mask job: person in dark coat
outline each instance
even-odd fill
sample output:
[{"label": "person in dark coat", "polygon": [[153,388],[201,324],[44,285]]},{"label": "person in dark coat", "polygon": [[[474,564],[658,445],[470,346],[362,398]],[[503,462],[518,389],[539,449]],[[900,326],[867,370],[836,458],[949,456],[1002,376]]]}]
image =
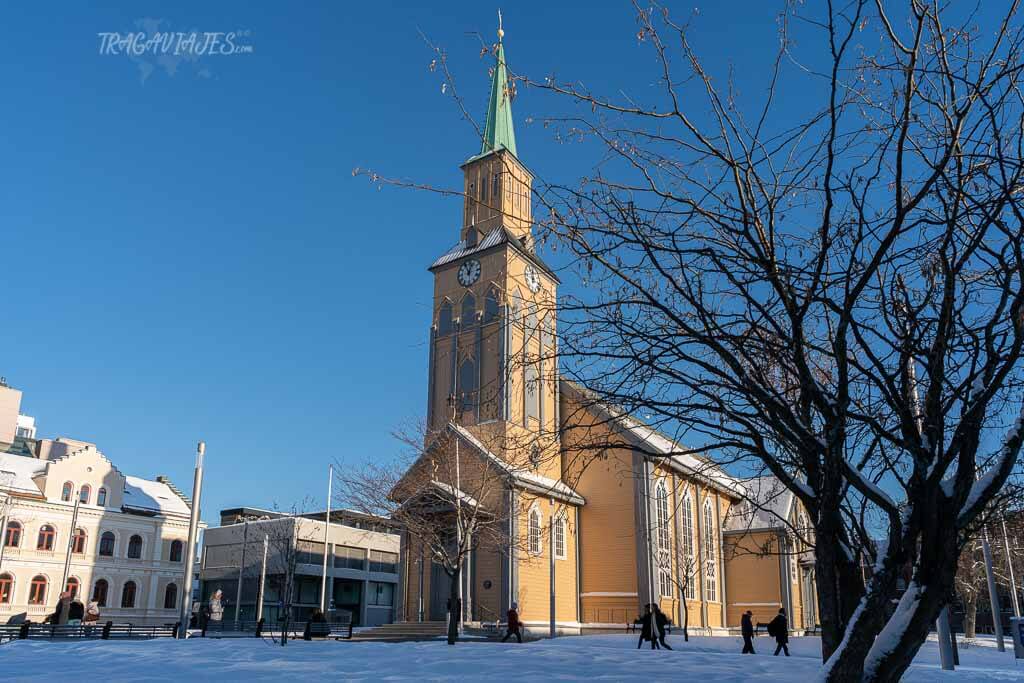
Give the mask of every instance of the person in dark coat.
[{"label": "person in dark coat", "polygon": [[517,642],[522,643],[521,626],[518,615],[517,604],[513,602],[507,613],[507,631],[501,642],[506,642],[513,634],[517,637]]},{"label": "person in dark coat", "polygon": [[667,626],[669,619],[661,610],[658,604],[654,603],[654,618],[657,631],[657,636],[660,646],[671,651],[672,649],[665,641]]},{"label": "person in dark coat", "polygon": [[786,657],[790,656],[788,648],[788,626],[785,608],[780,608],[778,615],[770,622],[768,628],[769,634],[775,638],[777,645],[774,655],[777,656],[780,651],[784,651]]},{"label": "person in dark coat", "polygon": [[651,607],[651,604],[646,604],[644,613],[640,619],[641,627],[641,634],[638,643],[637,650],[642,646],[645,641],[651,641],[651,649],[659,649],[658,641],[654,635],[655,622]]},{"label": "person in dark coat", "polygon": [[73,599],[68,608],[67,617],[68,615],[67,623],[70,625],[81,625],[85,612],[85,608],[82,602]]},{"label": "person in dark coat", "polygon": [[754,627],[752,621],[752,613],[749,609],[741,616],[741,632],[744,643],[742,654],[756,654],[753,647],[752,640],[754,633]]}]

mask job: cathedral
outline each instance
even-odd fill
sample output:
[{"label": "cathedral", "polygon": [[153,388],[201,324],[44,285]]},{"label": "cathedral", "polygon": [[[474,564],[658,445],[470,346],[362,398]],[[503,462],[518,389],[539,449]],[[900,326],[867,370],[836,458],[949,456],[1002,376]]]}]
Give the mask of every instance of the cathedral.
[{"label": "cathedral", "polygon": [[[460,165],[464,175],[462,218],[457,243],[430,264],[434,287],[428,366],[427,429],[424,452],[402,480],[408,490],[416,480],[442,492],[460,512],[486,519],[460,562],[462,619],[469,624],[500,623],[513,603],[529,631],[573,633],[622,627],[640,615],[643,605],[656,602],[675,624],[710,633],[738,627],[742,612],[753,610],[756,621],[767,621],[781,608],[787,609],[793,629],[815,629],[813,558],[797,530],[802,519],[795,500],[771,478],[744,480],[729,476],[710,459],[688,454],[684,446],[635,418],[593,398],[586,388],[559,377],[557,339],[558,274],[539,256],[532,233],[531,199],[533,176],[517,149],[503,39],[500,28],[481,148]],[[443,621],[453,600],[445,567],[429,550],[420,530],[406,529],[401,547],[399,618],[406,621]]]}]

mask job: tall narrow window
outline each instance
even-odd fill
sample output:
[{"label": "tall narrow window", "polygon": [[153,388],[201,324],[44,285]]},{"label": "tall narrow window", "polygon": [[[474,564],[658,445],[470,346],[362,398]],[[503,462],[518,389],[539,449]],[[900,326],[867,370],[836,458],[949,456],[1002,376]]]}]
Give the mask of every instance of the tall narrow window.
[{"label": "tall narrow window", "polygon": [[91,487],[88,485],[83,485],[80,490],[79,501],[84,504],[88,504],[90,500],[91,494]]},{"label": "tall narrow window", "polygon": [[525,419],[539,419],[540,407],[540,375],[536,360],[528,362],[524,369],[525,411]]},{"label": "tall narrow window", "polygon": [[72,553],[77,554],[84,554],[86,545],[87,538],[85,530],[81,528],[77,528],[74,533],[72,539]]},{"label": "tall narrow window", "polygon": [[496,173],[493,175],[492,188],[492,195],[497,205],[497,201],[500,197],[499,191],[500,183],[500,174]]},{"label": "tall narrow window", "polygon": [[528,546],[531,554],[538,555],[542,552],[541,531],[541,512],[535,507],[530,510],[528,521]]},{"label": "tall narrow window", "polygon": [[173,583],[169,583],[165,590],[164,603],[164,609],[174,609],[177,605],[177,586]]},{"label": "tall narrow window", "polygon": [[493,286],[488,289],[485,299],[483,315],[483,322],[486,324],[497,320],[499,316],[499,293],[496,287]]},{"label": "tall narrow window", "polygon": [[707,500],[704,505],[703,518],[704,533],[705,575],[706,598],[710,601],[717,601],[717,584],[716,573],[717,562],[713,511],[711,501]]},{"label": "tall narrow window", "polygon": [[61,501],[70,502],[72,497],[73,491],[73,486],[72,482],[65,482],[63,485],[61,495]]},{"label": "tall narrow window", "polygon": [[476,322],[476,307],[475,298],[471,292],[467,292],[462,301],[460,316],[460,327],[465,329],[473,326]]},{"label": "tall narrow window", "polygon": [[451,334],[453,330],[453,311],[452,304],[450,300],[445,299],[439,310],[437,332],[439,336]]},{"label": "tall narrow window", "polygon": [[4,545],[7,547],[12,547],[16,548],[20,546],[22,527],[21,523],[13,520],[8,522],[4,539]]},{"label": "tall narrow window", "polygon": [[562,560],[566,559],[566,521],[563,516],[559,516],[556,520],[554,527],[554,551],[556,559]]},{"label": "tall narrow window", "polygon": [[695,554],[694,535],[694,525],[693,502],[688,491],[682,501],[682,542],[685,584],[685,598],[691,600],[696,599],[696,583],[695,578],[698,571]]},{"label": "tall narrow window", "polygon": [[477,399],[477,386],[478,380],[477,369],[477,365],[474,359],[470,358],[466,358],[460,365],[458,380],[459,384],[458,392],[460,403],[460,407],[463,412],[470,412],[475,408]]},{"label": "tall narrow window", "polygon": [[0,574],[0,604],[11,604],[12,598],[14,581],[12,575],[8,573]]},{"label": "tall narrow window", "polygon": [[182,541],[178,540],[173,540],[170,546],[169,557],[170,562],[182,562],[183,546]]},{"label": "tall narrow window", "polygon": [[65,592],[70,593],[71,598],[73,599],[77,598],[80,586],[80,582],[77,578],[72,576],[68,578],[65,588]]},{"label": "tall narrow window", "polygon": [[92,599],[99,607],[103,607],[107,606],[107,601],[109,585],[105,579],[100,579],[95,582],[93,592]]},{"label": "tall narrow window", "polygon": [[41,605],[45,604],[48,584],[47,579],[41,575],[37,575],[31,580],[30,589],[28,604],[32,605]]},{"label": "tall narrow window", "polygon": [[115,541],[115,536],[111,531],[106,531],[101,535],[99,547],[99,556],[112,557],[114,553]]},{"label": "tall narrow window", "polygon": [[137,535],[132,535],[129,541],[127,555],[128,559],[140,559],[142,554],[143,541],[141,536]]},{"label": "tall narrow window", "polygon": [[666,552],[670,550],[669,515],[669,509],[667,488],[664,481],[659,481],[656,486],[656,521],[657,525],[656,532],[658,550]]},{"label": "tall narrow window", "polygon": [[39,531],[37,542],[37,550],[52,551],[54,547],[55,537],[55,530],[53,526],[49,525],[43,525]]},{"label": "tall narrow window", "polygon": [[121,600],[121,608],[132,608],[135,606],[136,598],[136,585],[134,581],[129,581],[124,584]]},{"label": "tall narrow window", "polygon": [[96,505],[101,506],[105,506],[107,498],[107,490],[101,487],[98,491]]}]

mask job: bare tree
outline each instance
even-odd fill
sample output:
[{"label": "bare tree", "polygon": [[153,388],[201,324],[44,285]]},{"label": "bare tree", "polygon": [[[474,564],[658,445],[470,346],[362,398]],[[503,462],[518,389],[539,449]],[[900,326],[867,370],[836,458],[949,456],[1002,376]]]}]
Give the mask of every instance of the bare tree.
[{"label": "bare tree", "polygon": [[[779,16],[780,38],[761,104],[749,109],[728,79],[715,79],[688,41],[690,27],[659,6],[634,4],[638,41],[655,56],[657,89],[606,97],[575,81],[515,75],[519,85],[576,104],[576,114],[543,120],[560,142],[597,145],[602,163],[576,183],[534,180],[535,199],[544,210],[539,240],[567,250],[589,291],[562,304],[561,359],[566,368],[604,402],[641,414],[717,461],[762,465],[794,493],[811,516],[826,680],[898,680],[915,655],[952,590],[960,550],[1014,472],[1024,436],[1021,364],[1024,336],[1021,49],[1018,1],[985,23],[961,8],[907,0],[897,11],[870,0],[852,0],[840,7],[785,5]],[[822,47],[817,55],[792,49],[797,40]],[[900,597],[897,580],[909,566],[912,580]],[[456,93],[443,53],[439,52],[445,81]],[[778,104],[799,94],[798,103],[781,112]],[[866,584],[861,568],[873,565]],[[894,615],[886,607],[899,596]]]},{"label": "bare tree", "polygon": [[[1016,2],[984,33],[970,27],[969,16],[952,25],[951,10],[911,0],[897,18],[879,4],[861,0],[813,14],[782,13],[780,42],[764,104],[749,117],[728,85],[719,87],[688,42],[688,25],[675,21],[663,7],[637,7],[638,36],[655,52],[661,95],[646,103],[635,97],[606,98],[575,82],[521,77],[523,83],[584,105],[577,116],[547,120],[567,140],[594,142],[604,150],[603,166],[578,183],[541,186],[547,236],[570,249],[593,292],[563,306],[562,356],[582,382],[609,402],[649,414],[720,459],[760,462],[796,494],[812,517],[826,676],[830,680],[897,680],[909,664],[950,593],[965,534],[1011,476],[1021,447],[1021,359],[1024,336],[1020,63],[1021,37]],[[792,85],[821,94],[821,104],[798,119],[774,120],[775,106]],[[824,57],[800,64],[790,47],[796,35],[822,38]],[[886,618],[900,572],[909,564],[914,575],[893,616]],[[865,587],[860,571],[864,555],[875,567]]]},{"label": "bare tree", "polygon": [[[406,552],[419,552],[424,559],[440,567],[449,580],[448,644],[457,642],[462,609],[459,588],[466,559],[475,548],[502,553],[519,552],[523,558],[531,540],[515,530],[516,520],[523,519],[523,511],[516,509],[508,492],[514,475],[523,465],[487,457],[480,452],[483,446],[470,431],[451,422],[436,430],[417,430],[397,436],[407,447],[405,455],[385,464],[372,463],[361,469],[339,466],[339,503],[364,513],[386,516],[401,528],[408,542],[417,547],[406,547]],[[518,448],[498,448],[490,452],[513,453],[523,449]]]}]

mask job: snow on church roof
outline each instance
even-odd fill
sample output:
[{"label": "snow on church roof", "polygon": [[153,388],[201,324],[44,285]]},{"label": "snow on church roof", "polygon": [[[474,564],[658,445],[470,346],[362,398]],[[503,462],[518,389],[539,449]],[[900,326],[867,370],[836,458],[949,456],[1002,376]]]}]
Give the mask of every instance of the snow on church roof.
[{"label": "snow on church roof", "polygon": [[781,528],[786,526],[794,501],[794,494],[782,484],[780,480],[773,476],[764,476],[744,480],[746,492],[745,500],[742,504],[731,507],[724,524],[724,531],[743,531]]}]

